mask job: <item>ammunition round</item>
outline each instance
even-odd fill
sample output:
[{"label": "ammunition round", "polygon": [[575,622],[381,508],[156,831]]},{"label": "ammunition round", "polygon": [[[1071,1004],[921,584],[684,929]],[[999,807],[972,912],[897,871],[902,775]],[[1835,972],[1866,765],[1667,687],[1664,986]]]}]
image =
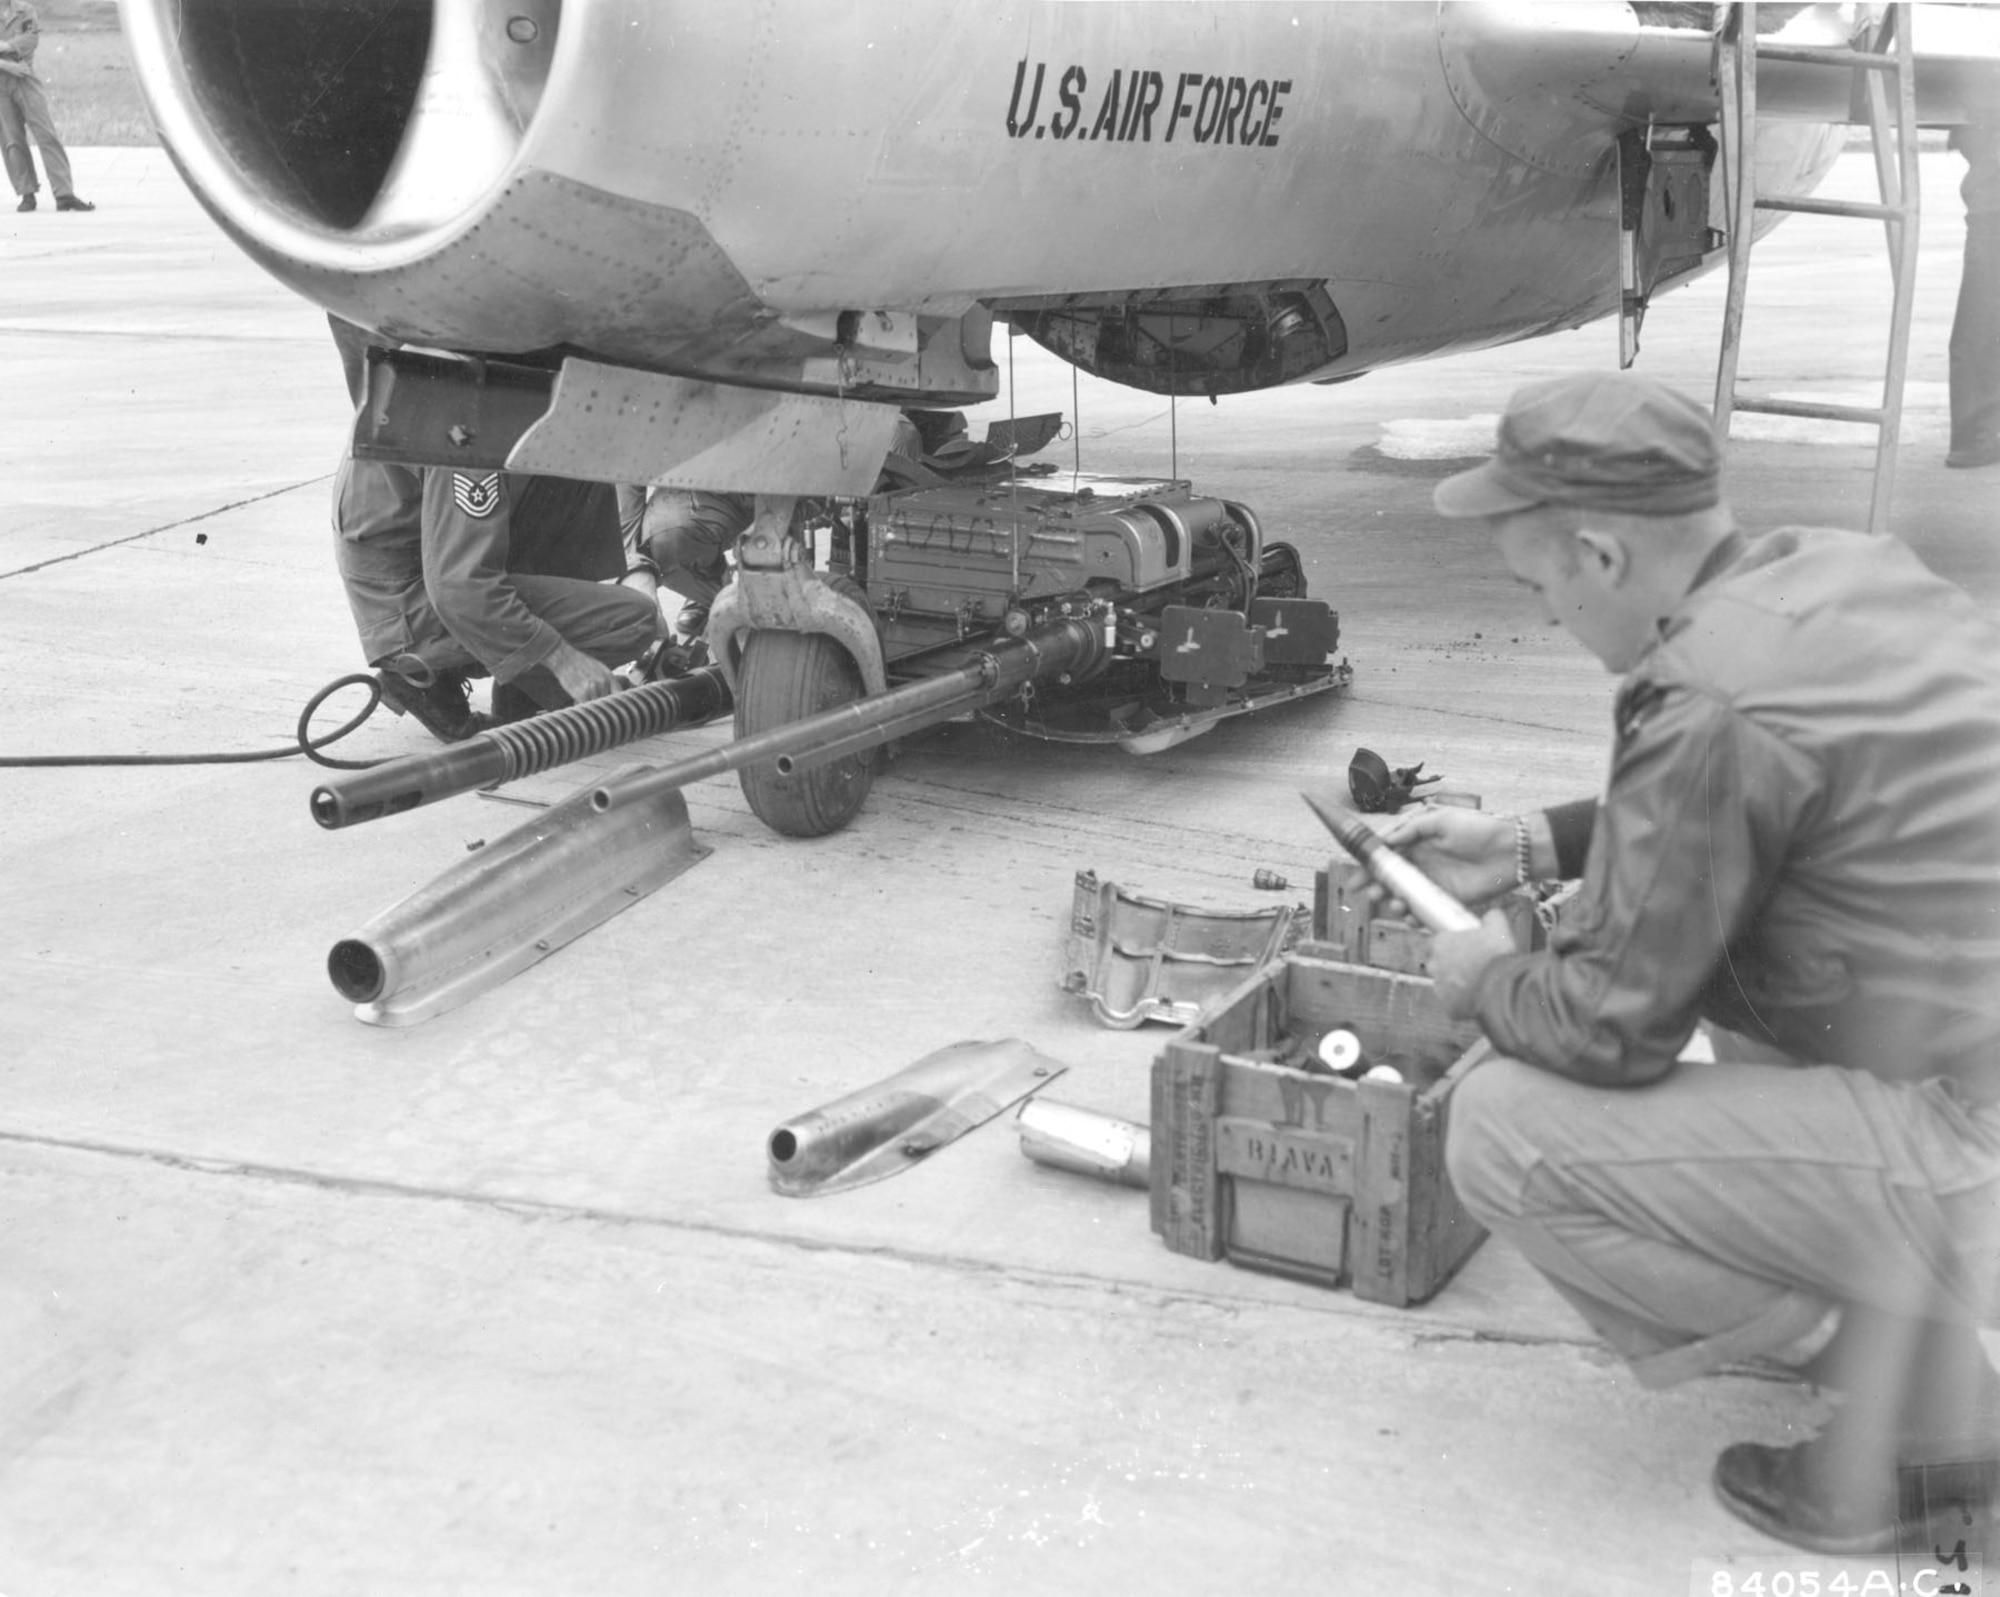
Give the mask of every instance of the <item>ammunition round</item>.
[{"label": "ammunition round", "polygon": [[1330,1030],[1322,1037],[1317,1050],[1319,1059],[1337,1074],[1345,1074],[1352,1070],[1361,1062],[1362,1051],[1358,1036],[1342,1026]]}]

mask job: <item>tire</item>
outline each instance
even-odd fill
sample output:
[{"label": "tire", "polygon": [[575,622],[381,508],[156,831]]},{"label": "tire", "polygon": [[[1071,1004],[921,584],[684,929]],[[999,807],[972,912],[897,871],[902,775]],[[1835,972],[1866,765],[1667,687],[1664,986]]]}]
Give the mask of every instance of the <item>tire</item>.
[{"label": "tire", "polygon": [[[734,728],[739,738],[787,724],[864,696],[860,672],[844,648],[827,635],[760,630],[747,635],[738,672]],[[872,784],[877,751],[870,750],[782,778],[770,764],[740,770],[741,788],[755,816],[781,835],[805,838],[824,836],[841,828],[859,810]]]}]

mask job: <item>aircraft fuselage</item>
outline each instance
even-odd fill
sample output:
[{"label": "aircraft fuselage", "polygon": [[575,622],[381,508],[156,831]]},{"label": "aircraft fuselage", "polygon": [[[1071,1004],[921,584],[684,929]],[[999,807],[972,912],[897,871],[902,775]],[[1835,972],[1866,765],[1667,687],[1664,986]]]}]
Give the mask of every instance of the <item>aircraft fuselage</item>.
[{"label": "aircraft fuselage", "polygon": [[[991,393],[988,317],[1058,317],[1056,346],[1085,365],[1179,326],[1195,375],[1156,386],[1214,393],[1201,368],[1238,372],[1227,387],[1312,380],[1573,326],[1617,308],[1617,133],[1657,120],[1708,116],[1705,36],[1637,26],[1626,7],[1138,1],[976,7],[776,0],[752,5],[576,0],[430,9],[314,0],[126,0],[127,28],[168,147],[215,218],[269,271],[334,312],[411,342],[495,353],[556,349],[658,372],[822,393],[874,391],[943,403]],[[1775,181],[1808,189],[1833,156],[1834,130],[1798,122],[1767,141]]]}]

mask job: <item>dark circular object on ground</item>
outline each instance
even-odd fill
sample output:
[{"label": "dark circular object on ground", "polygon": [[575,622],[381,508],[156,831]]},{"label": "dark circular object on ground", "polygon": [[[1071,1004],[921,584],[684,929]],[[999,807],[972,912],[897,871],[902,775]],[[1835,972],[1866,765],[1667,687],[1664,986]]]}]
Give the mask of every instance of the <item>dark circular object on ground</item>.
[{"label": "dark circular object on ground", "polygon": [[334,945],[328,956],[329,975],[337,991],[351,1002],[360,1003],[372,1002],[381,996],[385,985],[385,973],[380,959],[367,942],[356,939],[343,939]]}]

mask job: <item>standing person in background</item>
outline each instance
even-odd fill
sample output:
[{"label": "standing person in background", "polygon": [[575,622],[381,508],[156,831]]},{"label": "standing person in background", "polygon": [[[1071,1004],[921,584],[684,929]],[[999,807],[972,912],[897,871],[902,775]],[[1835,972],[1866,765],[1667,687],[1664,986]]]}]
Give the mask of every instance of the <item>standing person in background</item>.
[{"label": "standing person in background", "polygon": [[67,153],[55,130],[46,99],[32,64],[40,36],[38,16],[27,0],[0,0],[0,151],[9,180],[18,196],[17,211],[30,213],[37,208],[37,181],[28,145],[30,138],[40,150],[57,211],[91,212],[96,207],[75,194]]},{"label": "standing person in background", "polygon": [[1949,344],[1949,379],[1951,430],[1947,467],[1966,469],[2000,464],[2000,121],[1986,121],[1953,128],[1949,146],[1964,154],[1969,166],[1960,190],[1967,211],[1962,277]]}]

